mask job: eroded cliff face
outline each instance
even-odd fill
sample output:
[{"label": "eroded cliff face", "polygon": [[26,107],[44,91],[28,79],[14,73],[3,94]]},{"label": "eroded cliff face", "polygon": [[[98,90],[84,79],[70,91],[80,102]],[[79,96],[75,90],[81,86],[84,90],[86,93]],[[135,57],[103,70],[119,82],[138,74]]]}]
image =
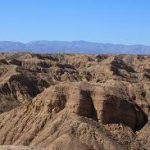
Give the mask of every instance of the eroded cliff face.
[{"label": "eroded cliff face", "polygon": [[134,56],[122,55],[118,56],[98,55],[52,55],[45,55],[25,53],[19,53],[15,54],[1,54],[0,57],[0,139],[0,145],[13,145],[11,146],[1,146],[0,149],[23,149],[27,147],[18,147],[18,145],[28,146],[28,149],[55,149],[66,150],[70,149],[77,150],[99,150],[103,149],[107,150],[134,149],[148,149],[150,143],[149,138],[149,126],[148,119],[150,115],[150,95],[149,91],[150,87],[150,56]]}]

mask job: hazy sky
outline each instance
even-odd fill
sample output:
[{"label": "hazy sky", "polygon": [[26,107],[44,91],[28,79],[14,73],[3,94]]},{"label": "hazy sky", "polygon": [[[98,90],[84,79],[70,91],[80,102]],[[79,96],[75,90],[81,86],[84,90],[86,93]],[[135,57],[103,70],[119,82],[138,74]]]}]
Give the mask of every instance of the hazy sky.
[{"label": "hazy sky", "polygon": [[82,40],[100,42],[111,43],[134,44],[145,44],[150,45],[150,0],[0,0],[0,40],[6,40],[27,42],[33,40],[64,40],[62,41]]}]

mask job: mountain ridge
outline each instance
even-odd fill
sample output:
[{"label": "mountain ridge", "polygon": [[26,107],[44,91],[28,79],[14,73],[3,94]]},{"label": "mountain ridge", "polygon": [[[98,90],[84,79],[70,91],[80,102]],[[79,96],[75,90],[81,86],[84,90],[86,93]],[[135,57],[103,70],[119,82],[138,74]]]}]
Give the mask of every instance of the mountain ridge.
[{"label": "mountain ridge", "polygon": [[134,45],[115,44],[107,43],[88,42],[86,41],[53,41],[43,40],[39,40],[37,41],[33,41],[25,43],[21,42],[5,41],[0,41],[0,52],[30,52],[28,51],[35,53],[74,53],[93,54],[150,54],[150,46],[140,44]]}]

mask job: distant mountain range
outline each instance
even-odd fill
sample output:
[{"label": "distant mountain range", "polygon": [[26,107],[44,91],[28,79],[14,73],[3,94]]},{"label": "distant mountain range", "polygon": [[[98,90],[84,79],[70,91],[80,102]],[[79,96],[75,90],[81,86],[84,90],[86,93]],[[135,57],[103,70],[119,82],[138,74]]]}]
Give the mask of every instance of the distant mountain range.
[{"label": "distant mountain range", "polygon": [[62,41],[34,41],[27,43],[16,42],[6,41],[0,41],[0,52],[19,52],[17,51],[25,52],[44,53],[78,53],[97,54],[150,54],[150,46],[140,45],[126,45],[118,44],[100,43],[81,41],[74,41],[70,42]]}]

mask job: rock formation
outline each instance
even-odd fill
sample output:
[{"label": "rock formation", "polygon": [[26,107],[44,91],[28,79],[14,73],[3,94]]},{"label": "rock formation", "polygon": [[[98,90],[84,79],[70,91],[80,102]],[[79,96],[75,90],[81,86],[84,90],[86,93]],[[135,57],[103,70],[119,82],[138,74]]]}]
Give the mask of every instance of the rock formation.
[{"label": "rock formation", "polygon": [[0,112],[0,149],[5,150],[9,149],[14,150],[18,149],[22,150],[26,149],[49,150],[110,150],[130,149],[134,150],[141,149],[148,149],[150,144],[149,131],[150,101],[150,56],[119,55],[115,56],[110,55],[86,55],[66,54],[62,55],[58,54],[46,54],[16,53],[1,53],[0,56]]}]

